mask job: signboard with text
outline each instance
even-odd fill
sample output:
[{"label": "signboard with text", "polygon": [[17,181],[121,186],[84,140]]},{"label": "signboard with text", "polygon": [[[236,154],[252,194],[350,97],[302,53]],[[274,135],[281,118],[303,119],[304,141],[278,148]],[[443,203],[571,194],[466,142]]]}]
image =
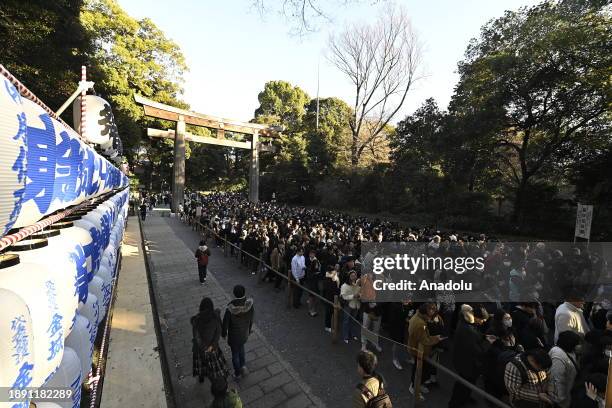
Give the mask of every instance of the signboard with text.
[{"label": "signboard with text", "polygon": [[575,230],[575,237],[590,239],[591,225],[593,213],[593,205],[588,205],[578,204],[577,210],[577,214]]}]

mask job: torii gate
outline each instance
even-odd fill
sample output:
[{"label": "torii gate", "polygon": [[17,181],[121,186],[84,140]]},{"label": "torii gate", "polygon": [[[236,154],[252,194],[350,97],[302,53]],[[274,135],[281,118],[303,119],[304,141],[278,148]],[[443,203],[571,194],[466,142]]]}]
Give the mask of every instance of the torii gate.
[{"label": "torii gate", "polygon": [[[278,137],[278,128],[273,126],[243,122],[207,115],[178,108],[153,101],[139,95],[134,95],[135,101],[143,106],[145,115],[152,117],[176,122],[176,130],[164,130],[148,128],[147,133],[148,137],[168,138],[174,140],[174,157],[172,193],[172,208],[175,212],[184,195],[185,179],[185,141],[232,147],[251,150],[251,161],[249,173],[249,201],[258,202],[259,196],[259,151],[276,151],[273,146],[262,144],[259,140],[259,136],[270,137]],[[217,130],[218,138],[199,136],[186,132],[186,124],[201,126]],[[242,142],[225,139],[224,134],[226,130],[231,132],[251,135],[251,141]]]}]

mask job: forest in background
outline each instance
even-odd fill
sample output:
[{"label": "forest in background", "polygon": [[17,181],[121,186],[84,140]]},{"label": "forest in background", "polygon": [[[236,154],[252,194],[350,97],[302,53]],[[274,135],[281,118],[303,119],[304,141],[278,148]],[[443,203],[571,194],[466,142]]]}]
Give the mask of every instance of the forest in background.
[{"label": "forest in background", "polygon": [[[434,224],[450,228],[571,239],[577,202],[595,205],[592,239],[612,239],[612,139],[611,126],[612,30],[610,5],[600,0],[561,0],[510,11],[487,23],[470,43],[457,67],[460,78],[446,110],[428,98],[413,114],[384,124],[364,115],[364,127],[356,130],[356,108],[336,97],[320,99],[317,128],[316,100],[298,87],[276,78],[262,85],[253,121],[284,126],[283,136],[275,142],[280,149],[278,154],[262,154],[261,197],[288,203],[392,215],[413,224]],[[54,110],[76,89],[81,65],[86,65],[97,94],[111,102],[124,147],[124,157],[136,173],[132,183],[154,191],[170,189],[172,142],[148,139],[144,131],[148,127],[168,128],[174,125],[146,118],[133,99],[134,92],[163,103],[188,108],[182,98],[183,74],[188,68],[179,46],[168,38],[150,19],[134,20],[113,0],[6,1],[0,3],[0,42],[3,52],[0,62]],[[195,190],[244,190],[249,159],[242,151],[191,144],[187,150],[187,186]],[[190,128],[190,133],[211,134],[208,129]],[[374,139],[367,130],[383,124]],[[63,117],[71,122],[70,110]]]}]

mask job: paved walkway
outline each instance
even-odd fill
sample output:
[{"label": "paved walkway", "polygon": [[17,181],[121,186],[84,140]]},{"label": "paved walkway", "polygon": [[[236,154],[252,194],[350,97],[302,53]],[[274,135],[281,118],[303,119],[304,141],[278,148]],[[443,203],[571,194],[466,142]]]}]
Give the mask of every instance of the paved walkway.
[{"label": "paved walkway", "polygon": [[[172,226],[180,225],[179,221],[169,218],[167,210],[155,211],[142,225],[149,261],[150,272],[160,320],[165,353],[176,406],[182,408],[203,408],[211,401],[209,380],[200,385],[192,375],[191,326],[189,320],[197,311],[200,300],[206,296],[211,297],[216,306],[222,309],[232,299],[215,278],[216,259],[211,256],[210,274],[205,286],[199,285],[193,252],[182,239],[177,236]],[[324,407],[323,402],[315,396],[288,362],[271,346],[258,328],[258,307],[255,299],[256,323],[254,331],[246,345],[247,363],[250,374],[238,383],[229,385],[238,390],[246,408],[291,408]],[[222,347],[231,366],[230,352],[222,339]]]},{"label": "paved walkway", "polygon": [[167,406],[154,326],[139,226],[137,218],[130,217],[122,248],[123,259],[113,311],[109,345],[101,404],[102,408],[136,407],[163,408]]}]

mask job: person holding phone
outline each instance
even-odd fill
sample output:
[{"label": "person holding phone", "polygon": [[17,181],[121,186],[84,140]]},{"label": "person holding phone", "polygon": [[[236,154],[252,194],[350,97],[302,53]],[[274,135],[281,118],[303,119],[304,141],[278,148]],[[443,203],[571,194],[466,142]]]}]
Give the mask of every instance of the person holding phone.
[{"label": "person holding phone", "polygon": [[[453,361],[456,372],[467,381],[474,384],[483,371],[486,352],[490,347],[498,338],[494,335],[483,335],[478,327],[484,325],[489,317],[488,312],[480,305],[473,307],[467,304],[461,305],[460,317],[454,339],[454,348]],[[456,380],[448,406],[448,408],[455,408],[462,407],[472,400],[471,395],[471,389]]]}]

